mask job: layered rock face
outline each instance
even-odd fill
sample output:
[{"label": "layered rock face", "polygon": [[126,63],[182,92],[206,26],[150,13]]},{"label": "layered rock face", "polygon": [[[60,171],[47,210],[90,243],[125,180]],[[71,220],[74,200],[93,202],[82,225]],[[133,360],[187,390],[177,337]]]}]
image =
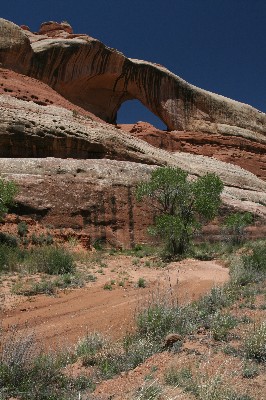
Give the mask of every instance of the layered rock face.
[{"label": "layered rock face", "polygon": [[[33,219],[48,227],[52,232],[54,228],[70,228],[82,232],[82,235],[90,236],[92,245],[97,240],[105,242],[112,246],[129,247],[139,243],[150,241],[151,239],[147,233],[147,227],[153,223],[154,211],[146,202],[137,203],[135,199],[135,186],[139,179],[148,179],[150,173],[156,166],[124,161],[108,160],[82,160],[51,158],[14,158],[11,163],[9,159],[0,159],[0,168],[2,175],[16,182],[20,188],[20,192],[17,198],[17,204],[14,210],[17,214]],[[224,207],[251,211],[256,214],[266,218],[266,207],[257,203],[257,198],[266,205],[266,195],[257,187],[258,191],[227,186],[223,194]],[[216,226],[209,226],[204,233],[214,238],[221,233]],[[261,223],[258,223],[253,236],[257,234],[265,235],[266,231]]]},{"label": "layered rock face", "polygon": [[[176,130],[203,131],[222,134],[230,134],[230,130],[235,126],[235,135],[254,139],[266,143],[265,135],[266,115],[249,106],[203,90],[191,85],[161,66],[144,61],[127,58],[121,53],[114,49],[109,48],[97,40],[85,35],[74,35],[69,24],[46,23],[42,25],[39,34],[35,35],[28,31],[23,30],[10,22],[0,19],[1,51],[0,63],[4,66],[11,66],[15,70],[38,79],[48,84],[62,95],[108,122],[114,122],[118,110],[124,101],[135,98],[139,100],[148,108],[164,121],[169,130]],[[13,59],[14,51],[16,55],[15,63]]]},{"label": "layered rock face", "polygon": [[[111,49],[87,35],[74,35],[69,24],[51,22],[42,24],[39,33],[31,33],[25,25],[21,28],[10,22],[0,19],[0,156],[0,170],[2,175],[17,181],[21,189],[18,212],[28,214],[57,226],[70,226],[76,229],[84,229],[95,238],[105,238],[113,243],[131,245],[146,238],[146,226],[152,221],[153,211],[136,206],[134,196],[134,187],[137,181],[147,178],[151,170],[156,166],[165,165],[178,166],[188,171],[192,177],[209,172],[216,172],[224,181],[223,203],[228,207],[250,211],[262,217],[266,217],[266,183],[257,177],[265,178],[266,115],[251,107],[194,87],[161,66],[143,61],[129,59],[115,49]],[[115,126],[116,114],[123,102],[133,98],[139,100],[164,121],[168,128],[168,132],[157,131],[147,125]]]},{"label": "layered rock face", "polygon": [[229,135],[201,132],[194,132],[174,131],[168,132],[157,129],[149,123],[139,122],[135,124],[125,124],[117,126],[134,137],[139,138],[156,147],[167,150],[171,152],[184,152],[212,157],[218,160],[237,165],[251,172],[262,179],[266,181],[266,144],[246,138]]}]

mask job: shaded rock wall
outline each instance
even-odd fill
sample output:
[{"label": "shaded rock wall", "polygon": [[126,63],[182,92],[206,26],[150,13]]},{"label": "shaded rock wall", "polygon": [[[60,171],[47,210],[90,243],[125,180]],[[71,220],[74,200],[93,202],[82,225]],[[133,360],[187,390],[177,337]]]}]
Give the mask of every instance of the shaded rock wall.
[{"label": "shaded rock wall", "polygon": [[140,164],[107,160],[62,160],[51,158],[45,159],[13,159],[12,163],[8,160],[0,159],[0,167],[3,174],[17,182],[20,188],[20,192],[17,198],[18,203],[15,210],[17,214],[27,216],[40,221],[43,225],[58,228],[69,228],[80,230],[91,237],[93,242],[98,239],[105,241],[114,246],[133,246],[134,244],[147,241],[147,227],[152,221],[152,212],[143,204],[136,204],[134,193],[134,188],[139,176],[146,178],[154,167]]}]

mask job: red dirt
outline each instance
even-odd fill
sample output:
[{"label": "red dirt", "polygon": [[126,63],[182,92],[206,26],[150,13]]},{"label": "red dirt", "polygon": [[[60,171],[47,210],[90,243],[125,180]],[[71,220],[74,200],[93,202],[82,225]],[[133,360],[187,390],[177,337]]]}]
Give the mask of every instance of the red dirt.
[{"label": "red dirt", "polygon": [[[209,291],[212,286],[221,284],[228,280],[228,269],[220,265],[215,261],[206,261],[186,260],[169,264],[167,268],[146,267],[144,259],[138,260],[138,265],[132,265],[132,257],[124,256],[110,256],[104,260],[107,265],[104,269],[104,274],[93,271],[98,278],[96,282],[90,283],[84,288],[62,291],[55,297],[39,295],[26,298],[21,296],[18,304],[18,296],[10,297],[7,293],[4,308],[1,313],[4,329],[16,324],[18,330],[22,332],[26,328],[35,332],[37,339],[45,345],[51,346],[61,344],[72,344],[88,332],[99,331],[107,334],[116,339],[121,337],[128,331],[134,329],[134,316],[137,309],[152,295],[166,291],[183,303],[190,301]],[[140,277],[144,278],[148,286],[144,288],[137,288],[137,282]],[[114,290],[103,290],[104,284],[110,282],[115,279]],[[123,276],[127,279],[124,287],[117,285]]]},{"label": "red dirt", "polygon": [[75,112],[79,115],[87,116],[91,119],[102,123],[102,120],[93,114],[74,104],[67,100],[45,83],[31,77],[20,74],[8,69],[0,68],[0,95],[5,94],[26,101],[30,102],[30,101],[43,106],[47,106],[52,105],[61,107]]}]

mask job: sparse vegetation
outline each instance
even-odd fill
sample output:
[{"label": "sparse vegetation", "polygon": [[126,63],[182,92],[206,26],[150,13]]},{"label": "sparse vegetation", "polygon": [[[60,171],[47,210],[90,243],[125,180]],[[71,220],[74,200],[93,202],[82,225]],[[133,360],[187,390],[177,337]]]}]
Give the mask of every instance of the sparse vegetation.
[{"label": "sparse vegetation", "polygon": [[136,393],[136,400],[155,400],[160,399],[160,396],[162,392],[162,389],[158,382],[148,382],[138,389]]},{"label": "sparse vegetation", "polygon": [[165,381],[167,384],[182,388],[186,392],[193,394],[196,399],[203,400],[253,400],[248,394],[240,394],[228,386],[225,381],[225,374],[218,370],[211,374],[206,371],[202,370],[202,366],[199,370],[194,371],[189,367],[185,367],[178,369],[172,367],[166,371],[165,377]]},{"label": "sparse vegetation", "polygon": [[[167,369],[164,382],[155,380],[154,374],[149,373],[141,386],[133,394],[134,399],[159,399],[164,396],[165,388],[175,387],[199,400],[252,400],[249,394],[237,390],[226,381],[221,371],[201,371],[202,360],[207,356],[193,348],[186,349],[186,343],[193,343],[199,331],[210,352],[208,357],[213,353],[239,360],[239,376],[248,383],[262,373],[265,360],[265,324],[254,323],[245,310],[252,306],[256,310],[262,310],[261,303],[257,303],[257,296],[263,296],[263,279],[265,279],[264,240],[253,244],[246,244],[237,255],[231,251],[232,245],[215,246],[215,253],[227,257],[231,264],[231,274],[230,281],[221,287],[216,287],[196,301],[186,304],[179,304],[170,292],[153,291],[147,300],[139,309],[136,315],[136,329],[121,340],[116,342],[98,333],[88,333],[85,338],[80,340],[73,350],[54,354],[41,351],[34,353],[34,345],[32,340],[31,363],[24,366],[19,361],[20,369],[16,369],[3,360],[3,350],[7,345],[1,342],[0,372],[4,377],[0,393],[3,399],[20,396],[21,400],[39,399],[77,399],[79,392],[85,396],[94,388],[96,383],[137,367],[154,354],[166,350],[164,338],[168,333],[177,333],[181,339],[168,349],[170,354],[182,357],[185,353],[188,357],[193,353],[195,363],[183,367]],[[21,274],[14,285],[14,292],[30,296],[37,294],[55,294],[59,289],[81,286],[88,280],[95,281],[95,277],[87,268],[96,270],[100,265],[103,272],[109,261],[103,251],[77,258],[83,267],[83,273],[77,268],[71,254],[72,266],[66,274],[60,266],[70,265],[61,260],[58,264],[46,260],[57,260],[57,256],[50,256],[57,247],[47,246],[25,249],[0,244],[0,251],[3,245],[3,272],[24,268],[27,272],[40,272],[37,279],[26,280]],[[110,267],[105,271],[109,279],[103,287],[107,290],[112,290],[115,284],[123,286],[128,278],[123,275],[125,271],[117,271],[117,267],[111,269],[112,273],[117,273],[116,280],[109,276]],[[73,378],[65,374],[65,366],[78,360],[89,372],[89,376],[81,374]],[[141,266],[153,267],[158,257],[148,258],[149,265],[134,253],[134,257],[139,260]],[[137,280],[132,280],[130,284],[140,287],[146,287],[146,280],[141,277]],[[22,340],[13,338],[22,352],[28,352],[28,345],[24,345]],[[40,372],[40,368],[44,369],[44,379],[51,379],[46,387]],[[242,315],[235,315],[235,309],[241,310]],[[42,396],[37,397],[37,389],[42,391]],[[37,377],[33,381],[33,370]],[[241,330],[241,324],[246,327]],[[18,383],[16,388],[15,379]]]},{"label": "sparse vegetation", "polygon": [[46,245],[52,245],[54,241],[52,236],[50,233],[44,234],[37,235],[33,233],[31,236],[31,243],[36,246],[37,245],[41,246]]},{"label": "sparse vegetation", "polygon": [[87,389],[93,388],[93,383],[89,377],[79,377],[75,379],[67,377],[63,371],[63,367],[73,360],[73,356],[68,352],[55,351],[46,353],[37,345],[34,335],[24,332],[20,332],[13,328],[9,336],[1,339],[0,366],[0,372],[1,376],[0,385],[0,399],[7,399],[11,396],[20,398],[22,400],[48,400],[52,399],[69,400],[77,398],[77,391]]}]

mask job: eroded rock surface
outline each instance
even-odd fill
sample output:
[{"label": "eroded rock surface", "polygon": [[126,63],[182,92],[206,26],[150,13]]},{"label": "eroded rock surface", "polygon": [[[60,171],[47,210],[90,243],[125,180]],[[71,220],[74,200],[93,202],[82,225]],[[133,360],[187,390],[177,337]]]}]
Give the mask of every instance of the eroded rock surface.
[{"label": "eroded rock surface", "polygon": [[[48,158],[41,159],[31,158],[23,158],[5,159],[1,158],[0,163],[0,169],[3,176],[13,180],[20,186],[20,192],[17,198],[18,204],[14,211],[20,215],[25,215],[39,221],[45,226],[51,226],[55,228],[69,228],[81,230],[92,238],[91,242],[100,239],[105,241],[114,246],[129,246],[150,240],[147,234],[147,227],[152,223],[154,212],[145,201],[137,204],[134,193],[134,188],[139,179],[147,179],[155,166],[125,161],[107,160],[83,160]],[[243,189],[227,186],[223,194],[224,204],[231,208],[251,211],[262,217],[266,217],[266,196],[264,191]],[[219,234],[216,228],[212,231],[210,227],[207,232],[214,237]]]},{"label": "eroded rock surface", "polygon": [[[97,40],[87,35],[73,35],[71,28],[66,22],[60,24],[52,22],[42,24],[39,34],[33,34],[7,21],[0,19],[1,47],[5,50],[0,59],[3,67],[7,66],[38,79],[46,83],[72,102],[79,105],[108,122],[115,122],[117,112],[123,102],[130,99],[138,99],[148,108],[162,119],[170,130],[178,130],[201,131],[226,135],[232,134],[248,138],[266,143],[266,115],[249,106],[206,91],[189,84],[160,65],[140,60],[127,58],[117,50],[109,48]],[[13,54],[15,48],[17,56],[15,63],[9,56]]]},{"label": "eroded rock surface", "polygon": [[141,122],[133,124],[124,124],[117,126],[129,133],[134,137],[139,138],[156,147],[173,152],[184,152],[212,157],[225,162],[237,165],[251,172],[262,179],[266,180],[266,144],[255,141],[250,139],[232,135],[226,135],[202,132],[196,132],[174,131],[168,132],[157,129],[149,123]]},{"label": "eroded rock surface", "polygon": [[[137,181],[146,179],[154,167],[163,165],[178,166],[186,170],[192,177],[211,172],[218,174],[224,183],[223,201],[226,207],[251,212],[262,217],[266,217],[266,183],[258,177],[265,178],[266,116],[254,108],[199,89],[187,83],[161,66],[143,61],[129,59],[115,49],[111,49],[87,35],[75,35],[69,23],[43,23],[39,33],[31,33],[25,25],[21,28],[10,22],[0,19],[0,158],[0,174],[16,181],[21,189],[19,196],[19,213],[34,216],[45,223],[82,230],[94,238],[103,238],[117,245],[140,243],[146,236],[146,229],[152,220],[153,212],[135,204],[134,187]],[[157,131],[147,124],[137,124],[133,126],[114,126],[117,111],[123,102],[133,98],[138,99],[165,122],[171,132]]]}]

